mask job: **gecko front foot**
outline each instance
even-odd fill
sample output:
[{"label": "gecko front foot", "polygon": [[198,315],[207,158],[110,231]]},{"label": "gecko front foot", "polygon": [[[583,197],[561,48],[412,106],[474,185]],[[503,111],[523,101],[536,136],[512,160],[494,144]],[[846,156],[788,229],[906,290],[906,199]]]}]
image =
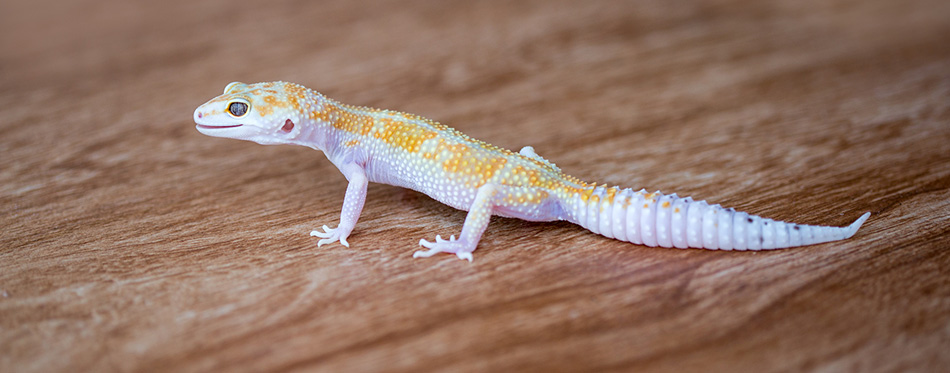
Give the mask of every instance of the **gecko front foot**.
[{"label": "gecko front foot", "polygon": [[418,251],[413,254],[413,258],[428,257],[440,252],[453,253],[460,259],[467,260],[470,262],[473,260],[472,251],[474,251],[474,247],[463,240],[457,240],[454,235],[448,240],[444,240],[437,234],[435,243],[422,239],[420,241],[420,245],[429,249],[426,251]]},{"label": "gecko front foot", "polygon": [[325,231],[322,232],[318,230],[311,231],[310,235],[313,236],[323,238],[318,241],[318,247],[323,245],[332,243],[338,241],[344,246],[349,247],[349,245],[346,239],[349,233],[344,234],[342,230],[338,228],[330,228],[325,225],[321,228]]}]

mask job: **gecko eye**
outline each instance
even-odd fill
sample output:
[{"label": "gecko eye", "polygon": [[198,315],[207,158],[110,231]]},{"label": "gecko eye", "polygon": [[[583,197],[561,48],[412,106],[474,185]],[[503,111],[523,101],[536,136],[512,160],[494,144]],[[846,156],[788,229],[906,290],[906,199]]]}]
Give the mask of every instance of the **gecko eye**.
[{"label": "gecko eye", "polygon": [[230,115],[239,118],[247,114],[248,110],[248,104],[244,102],[235,101],[228,104],[227,110]]}]

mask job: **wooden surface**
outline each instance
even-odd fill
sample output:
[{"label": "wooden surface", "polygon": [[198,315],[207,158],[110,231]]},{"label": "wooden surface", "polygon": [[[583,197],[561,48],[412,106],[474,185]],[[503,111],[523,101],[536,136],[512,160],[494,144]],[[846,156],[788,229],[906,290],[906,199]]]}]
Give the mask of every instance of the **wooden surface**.
[{"label": "wooden surface", "polygon": [[[679,371],[940,371],[950,360],[950,1],[867,1],[417,2],[162,2],[16,0],[0,7],[0,372],[107,371],[513,371],[518,370]],[[846,225],[868,210],[873,216],[852,240],[789,250],[757,253],[650,248],[604,238],[569,224],[494,219],[470,263],[445,255],[414,261],[418,239],[458,233],[465,215],[415,192],[374,184],[349,249],[338,245],[317,248],[309,230],[337,220],[346,181],[319,151],[204,137],[193,129],[192,111],[231,81],[297,81],[342,101],[419,113],[511,150],[529,145],[580,179],[694,196],[768,217],[810,224]]]}]

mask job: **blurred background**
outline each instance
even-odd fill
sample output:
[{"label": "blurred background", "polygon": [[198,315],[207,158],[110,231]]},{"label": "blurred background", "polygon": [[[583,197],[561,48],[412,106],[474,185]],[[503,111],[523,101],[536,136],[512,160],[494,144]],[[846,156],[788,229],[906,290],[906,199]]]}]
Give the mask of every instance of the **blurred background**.
[{"label": "blurred background", "polygon": [[[0,3],[0,351],[0,371],[213,371],[658,370],[663,371],[896,370],[937,371],[947,366],[950,347],[950,240],[950,2],[945,0],[667,1],[219,1],[5,0]],[[812,224],[845,225],[869,210],[873,217],[851,242],[760,254],[654,249],[606,239],[570,225],[494,219],[471,265],[449,256],[412,261],[418,239],[457,233],[465,215],[414,192],[374,184],[350,247],[317,248],[308,230],[336,222],[346,181],[317,151],[203,137],[194,130],[192,111],[233,81],[254,82],[274,80],[298,82],[340,101],[419,114],[453,126],[474,137],[514,150],[529,145],[581,180],[690,195],[772,218]]]}]

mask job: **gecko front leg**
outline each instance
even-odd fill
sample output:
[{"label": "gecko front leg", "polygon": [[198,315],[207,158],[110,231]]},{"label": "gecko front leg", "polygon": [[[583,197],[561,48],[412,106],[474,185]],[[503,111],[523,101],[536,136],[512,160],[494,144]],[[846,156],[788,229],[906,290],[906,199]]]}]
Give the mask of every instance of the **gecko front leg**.
[{"label": "gecko front leg", "polygon": [[420,245],[430,250],[424,251],[418,251],[413,254],[413,258],[428,257],[441,252],[454,253],[458,258],[473,261],[472,253],[476,248],[478,243],[490,220],[495,205],[496,187],[491,184],[485,184],[478,189],[474,200],[468,212],[461,232],[457,240],[454,235],[448,240],[444,240],[437,234],[435,242],[430,242],[424,239],[420,239]]},{"label": "gecko front leg", "polygon": [[340,222],[337,228],[330,228],[324,224],[323,231],[315,230],[310,233],[310,235],[322,238],[318,242],[318,247],[320,246],[338,241],[344,246],[350,247],[346,239],[354,228],[359,218],[364,205],[367,191],[368,180],[363,167],[355,163],[349,163],[339,168],[349,182],[345,193],[343,205],[341,212]]}]

